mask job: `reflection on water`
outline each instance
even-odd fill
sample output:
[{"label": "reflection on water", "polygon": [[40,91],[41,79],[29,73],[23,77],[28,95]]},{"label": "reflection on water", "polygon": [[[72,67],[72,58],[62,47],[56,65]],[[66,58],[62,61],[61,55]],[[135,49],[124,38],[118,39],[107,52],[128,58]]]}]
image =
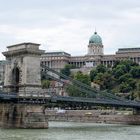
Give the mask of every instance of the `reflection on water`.
[{"label": "reflection on water", "polygon": [[0,129],[0,140],[140,140],[140,126],[123,125],[103,124],[85,123],[65,122],[49,122],[49,129]]}]

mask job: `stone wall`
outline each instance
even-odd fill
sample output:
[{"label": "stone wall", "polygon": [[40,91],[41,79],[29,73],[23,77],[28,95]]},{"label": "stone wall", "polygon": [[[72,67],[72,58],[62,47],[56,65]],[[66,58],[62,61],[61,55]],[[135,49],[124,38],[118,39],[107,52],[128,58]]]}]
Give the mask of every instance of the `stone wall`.
[{"label": "stone wall", "polygon": [[3,128],[48,128],[48,121],[44,114],[43,109],[41,106],[37,105],[32,105],[16,104],[9,104],[1,103],[0,106],[0,126]]},{"label": "stone wall", "polygon": [[81,122],[85,122],[102,123],[108,123],[129,124],[140,125],[140,115],[126,114],[128,112],[125,112],[121,114],[118,113],[118,114],[112,111],[106,111],[90,110],[68,110],[62,113],[56,112],[58,111],[53,111],[47,110],[46,113],[46,115],[49,121],[68,121]]}]

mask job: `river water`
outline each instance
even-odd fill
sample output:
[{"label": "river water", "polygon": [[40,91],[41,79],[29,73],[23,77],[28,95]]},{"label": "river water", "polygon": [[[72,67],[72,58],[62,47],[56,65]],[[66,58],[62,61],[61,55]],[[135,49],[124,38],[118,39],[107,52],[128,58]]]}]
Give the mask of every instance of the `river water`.
[{"label": "river water", "polygon": [[85,123],[65,122],[49,122],[49,129],[0,129],[0,140],[140,140],[140,126],[123,125],[105,124]]}]

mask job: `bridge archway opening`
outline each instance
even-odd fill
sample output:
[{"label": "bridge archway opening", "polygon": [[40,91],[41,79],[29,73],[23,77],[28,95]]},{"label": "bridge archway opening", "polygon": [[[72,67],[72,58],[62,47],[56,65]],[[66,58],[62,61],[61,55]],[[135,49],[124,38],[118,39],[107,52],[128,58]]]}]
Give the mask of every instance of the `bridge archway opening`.
[{"label": "bridge archway opening", "polygon": [[14,67],[12,73],[12,84],[14,87],[13,88],[13,92],[18,92],[19,90],[19,86],[20,76],[20,72],[18,67]]}]

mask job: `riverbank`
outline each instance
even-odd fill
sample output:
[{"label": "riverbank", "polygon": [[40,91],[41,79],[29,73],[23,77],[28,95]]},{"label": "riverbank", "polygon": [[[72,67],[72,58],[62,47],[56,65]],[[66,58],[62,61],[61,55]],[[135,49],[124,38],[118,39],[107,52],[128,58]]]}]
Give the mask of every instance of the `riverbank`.
[{"label": "riverbank", "polygon": [[129,124],[140,125],[140,115],[134,115],[129,111],[118,111],[118,112],[111,110],[64,110],[60,111],[54,110],[47,110],[46,113],[46,117],[47,117],[49,121],[57,121],[74,122],[85,122],[100,123],[117,124]]}]

